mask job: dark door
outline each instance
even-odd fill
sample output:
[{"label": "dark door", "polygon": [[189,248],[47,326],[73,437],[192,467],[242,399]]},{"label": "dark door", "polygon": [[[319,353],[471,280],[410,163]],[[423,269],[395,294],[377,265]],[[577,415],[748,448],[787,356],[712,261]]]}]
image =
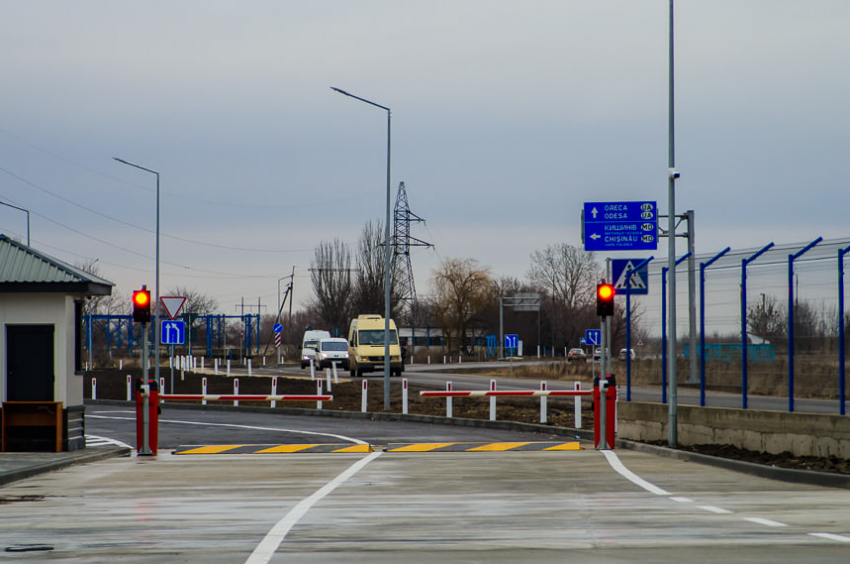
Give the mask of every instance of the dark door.
[{"label": "dark door", "polygon": [[54,401],[54,325],[7,325],[7,401]]}]

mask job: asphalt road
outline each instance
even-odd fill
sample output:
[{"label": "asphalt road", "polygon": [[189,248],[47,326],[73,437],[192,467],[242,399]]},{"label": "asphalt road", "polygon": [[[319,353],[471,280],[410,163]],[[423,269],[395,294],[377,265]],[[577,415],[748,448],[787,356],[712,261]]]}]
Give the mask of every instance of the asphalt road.
[{"label": "asphalt road", "polygon": [[[165,406],[162,413],[160,451],[157,456],[117,458],[59,471],[0,487],[0,547],[33,552],[0,552],[0,561],[164,563],[181,562],[226,563],[471,563],[700,563],[718,562],[799,564],[845,562],[850,551],[850,491],[778,482],[634,451],[412,452],[377,452],[369,454],[235,454],[174,455],[170,448],[186,444],[363,443],[549,440],[545,435],[407,423],[219,411],[201,411]],[[86,423],[90,434],[132,442],[136,426],[131,408],[89,405]]]}]

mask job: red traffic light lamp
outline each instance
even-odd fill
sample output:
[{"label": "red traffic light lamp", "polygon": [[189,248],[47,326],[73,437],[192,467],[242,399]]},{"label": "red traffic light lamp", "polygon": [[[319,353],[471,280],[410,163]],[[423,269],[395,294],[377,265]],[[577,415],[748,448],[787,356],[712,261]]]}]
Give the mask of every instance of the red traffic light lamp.
[{"label": "red traffic light lamp", "polygon": [[614,303],[615,289],[613,285],[608,283],[602,283],[597,286],[597,315],[600,317],[611,317],[614,313]]},{"label": "red traffic light lamp", "polygon": [[150,292],[144,285],[141,290],[134,291],[132,296],[133,308],[133,318],[134,322],[142,323],[146,323],[150,322],[151,316],[151,303]]}]

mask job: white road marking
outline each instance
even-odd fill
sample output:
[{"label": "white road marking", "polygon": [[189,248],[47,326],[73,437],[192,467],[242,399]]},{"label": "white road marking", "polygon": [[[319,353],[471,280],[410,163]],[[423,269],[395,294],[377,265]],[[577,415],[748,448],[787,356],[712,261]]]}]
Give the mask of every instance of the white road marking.
[{"label": "white road marking", "polygon": [[[243,429],[280,432],[299,433],[297,434],[326,436],[358,444],[367,444],[365,441],[355,438],[337,434],[307,431],[294,429],[254,426],[238,424],[230,424],[206,422],[172,420],[160,419],[160,423],[180,424],[187,425],[236,428]],[[97,415],[87,415],[86,417],[94,418],[120,420],[127,420],[136,421],[135,416],[131,417],[121,417]]]},{"label": "white road marking", "polygon": [[719,507],[708,505],[703,505],[701,506],[696,506],[700,509],[711,512],[717,514],[733,514],[733,512]]},{"label": "white road marking", "polygon": [[300,502],[272,528],[266,536],[255,549],[246,561],[246,564],[267,564],[270,560],[292,527],[319,501],[331,493],[339,486],[376,458],[383,453],[379,451],[370,454],[357,462],[309,497]]},{"label": "white road marking", "polygon": [[614,452],[610,450],[601,450],[602,453],[606,458],[609,464],[616,472],[634,484],[656,495],[669,496],[670,493],[646,481],[635,474],[625,467]]},{"label": "white road marking", "polygon": [[692,503],[693,501],[692,499],[684,497],[678,496],[671,496],[669,499],[676,502],[683,503]]},{"label": "white road marking", "polygon": [[828,533],[809,533],[810,536],[812,536],[835,541],[839,542],[850,543],[850,537],[836,534]]},{"label": "white road marking", "polygon": [[86,447],[93,447],[100,446],[113,445],[122,447],[126,447],[131,449],[135,448],[130,445],[119,440],[110,438],[93,435],[85,434],[86,443]]},{"label": "white road marking", "polygon": [[755,517],[745,517],[743,520],[758,524],[771,527],[787,527],[787,524],[768,519]]}]

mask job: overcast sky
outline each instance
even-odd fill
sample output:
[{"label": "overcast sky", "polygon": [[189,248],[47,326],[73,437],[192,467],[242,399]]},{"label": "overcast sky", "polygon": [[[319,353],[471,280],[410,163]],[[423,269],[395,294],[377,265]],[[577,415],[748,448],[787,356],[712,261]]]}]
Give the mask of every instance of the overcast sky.
[{"label": "overcast sky", "polygon": [[[100,271],[124,296],[143,284],[154,287],[156,176],[115,162],[116,156],[161,173],[161,289],[184,285],[215,297],[223,313],[236,314],[243,298],[255,311],[258,300],[275,311],[279,279],[295,269],[296,307],[312,298],[308,269],[317,243],[339,239],[353,246],[366,222],[385,218],[387,112],[331,91],[332,85],[392,109],[392,188],[404,181],[412,211],[428,221],[411,234],[435,245],[433,250],[415,249],[412,258],[419,294],[428,294],[432,269],[446,258],[475,258],[496,276],[526,277],[531,252],[559,242],[579,246],[583,201],[655,200],[667,215],[668,113],[668,4],[667,0],[447,1],[140,1],[2,1],[0,79],[0,200],[30,210],[32,246],[69,263],[96,259]],[[676,164],[682,175],[677,185],[676,213],[695,209],[697,253],[710,255],[730,246],[734,249],[847,237],[850,73],[850,1],[795,1],[676,1]],[[0,205],[0,232],[26,242],[26,213]],[[655,256],[666,257],[666,239]]]}]

